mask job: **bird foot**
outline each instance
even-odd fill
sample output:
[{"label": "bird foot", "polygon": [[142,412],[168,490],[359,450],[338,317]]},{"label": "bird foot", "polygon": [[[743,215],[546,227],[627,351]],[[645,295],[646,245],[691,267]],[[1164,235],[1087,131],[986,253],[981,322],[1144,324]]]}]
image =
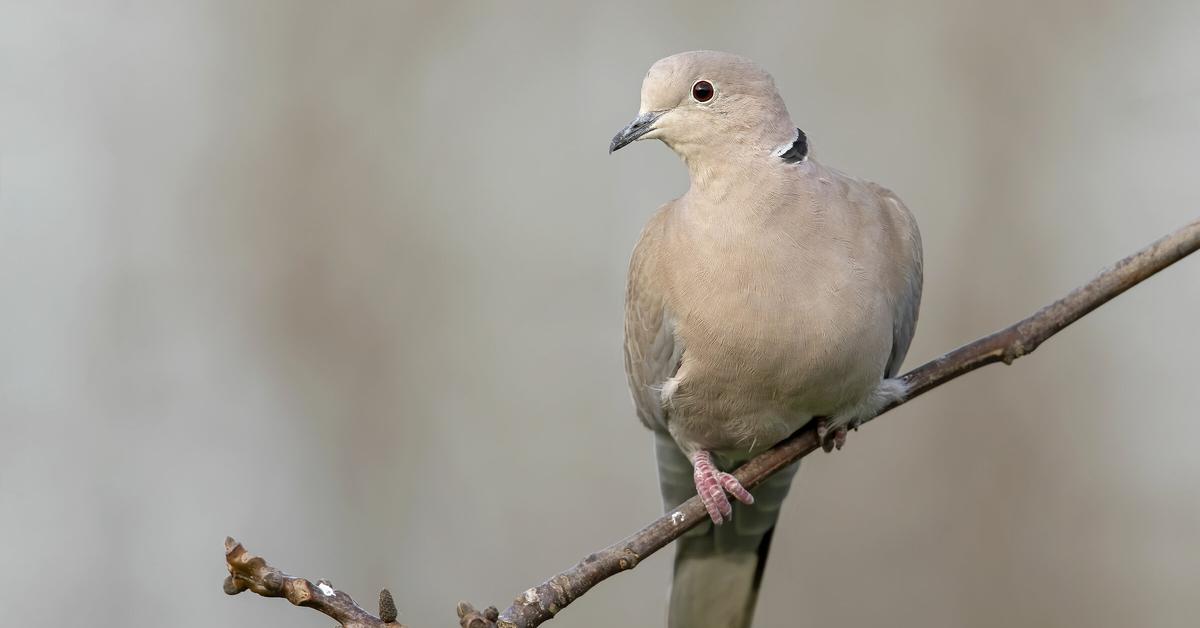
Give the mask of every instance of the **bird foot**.
[{"label": "bird foot", "polygon": [[702,450],[692,455],[694,471],[693,475],[697,493],[701,498],[710,517],[715,525],[732,519],[732,507],[726,495],[726,491],[740,502],[747,504],[754,504],[754,498],[733,475],[719,470],[715,466],[710,452]]},{"label": "bird foot", "polygon": [[832,438],[829,438],[830,430],[825,419],[818,419],[816,425],[816,433],[822,449],[826,452],[832,452],[835,448],[840,451],[844,447],[846,440],[848,431],[846,427],[842,426],[832,430]]}]

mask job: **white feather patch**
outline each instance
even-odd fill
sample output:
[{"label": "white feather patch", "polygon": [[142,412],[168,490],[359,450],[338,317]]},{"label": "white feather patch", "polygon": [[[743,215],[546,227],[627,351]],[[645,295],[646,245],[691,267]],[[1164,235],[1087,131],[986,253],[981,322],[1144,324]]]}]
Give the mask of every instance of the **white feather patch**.
[{"label": "white feather patch", "polygon": [[671,398],[672,398],[680,385],[680,381],[678,377],[671,377],[663,383],[660,393],[660,404],[665,407],[670,405]]}]

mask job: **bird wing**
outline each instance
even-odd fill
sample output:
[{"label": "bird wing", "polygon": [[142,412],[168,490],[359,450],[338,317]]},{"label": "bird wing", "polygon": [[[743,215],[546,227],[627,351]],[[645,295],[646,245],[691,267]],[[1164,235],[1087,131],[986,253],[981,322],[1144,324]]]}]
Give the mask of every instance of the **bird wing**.
[{"label": "bird wing", "polygon": [[921,238],[917,224],[911,212],[897,196],[888,189],[874,185],[885,215],[884,219],[892,236],[889,241],[894,250],[890,252],[894,277],[888,284],[892,286],[893,320],[893,345],[885,370],[885,377],[891,378],[897,375],[908,351],[916,328],[922,291],[923,277],[923,262]]},{"label": "bird wing", "polygon": [[666,411],[661,401],[661,389],[664,383],[678,371],[683,351],[682,345],[675,337],[674,324],[657,268],[666,217],[670,208],[669,204],[660,209],[646,225],[632,255],[629,272],[626,299],[624,356],[629,385],[638,416],[648,428],[666,433],[667,429]]}]

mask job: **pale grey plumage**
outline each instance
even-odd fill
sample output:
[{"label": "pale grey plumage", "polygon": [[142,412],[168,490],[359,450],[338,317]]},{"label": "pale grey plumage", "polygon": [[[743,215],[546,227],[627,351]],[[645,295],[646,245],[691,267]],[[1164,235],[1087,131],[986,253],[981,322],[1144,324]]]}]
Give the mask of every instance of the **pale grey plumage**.
[{"label": "pale grey plumage", "polygon": [[[815,417],[827,417],[832,429],[849,424],[905,393],[903,385],[894,379],[914,333],[921,290],[921,245],[916,223],[904,205],[888,190],[821,165],[811,157],[769,75],[746,58],[704,51],[671,56],[654,64],[644,80],[640,116],[613,140],[613,150],[636,139],[659,138],[678,153],[689,168],[691,184],[685,195],[661,207],[645,227],[631,261],[627,296],[625,358],[638,417],[657,433],[660,479],[668,508],[695,493],[702,480],[697,456],[712,454],[718,467],[726,470],[784,438]],[[733,525],[703,524],[678,544],[670,623],[674,626],[749,626],[770,535],[794,468],[755,491],[755,505],[735,504]],[[701,103],[693,94],[697,80],[711,83],[715,96]],[[705,499],[728,508],[728,499],[719,490]]]}]

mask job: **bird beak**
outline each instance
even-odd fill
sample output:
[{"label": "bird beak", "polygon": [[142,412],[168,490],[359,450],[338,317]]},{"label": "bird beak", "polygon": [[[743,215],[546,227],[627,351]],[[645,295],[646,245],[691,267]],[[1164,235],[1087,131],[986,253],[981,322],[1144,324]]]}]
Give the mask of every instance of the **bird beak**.
[{"label": "bird beak", "polygon": [[639,139],[644,135],[652,130],[654,122],[665,112],[661,111],[653,111],[639,115],[624,128],[615,135],[611,142],[609,150],[610,154],[615,151]]}]

